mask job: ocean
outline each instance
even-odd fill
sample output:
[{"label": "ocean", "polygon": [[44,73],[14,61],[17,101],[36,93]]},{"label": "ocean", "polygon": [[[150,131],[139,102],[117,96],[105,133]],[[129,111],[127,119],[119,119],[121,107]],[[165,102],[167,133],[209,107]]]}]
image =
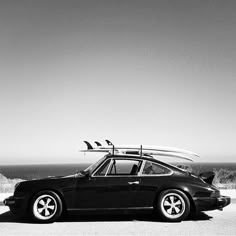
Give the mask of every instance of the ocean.
[{"label": "ocean", "polygon": [[58,176],[69,175],[85,169],[86,168],[90,165],[90,163],[84,164],[85,163],[81,164],[75,163],[77,164],[42,164],[22,165],[4,165],[0,166],[0,173],[9,179],[20,178],[20,179],[29,180],[43,178],[50,176]]},{"label": "ocean", "polygon": [[[38,165],[40,164],[28,165],[0,165],[0,174],[1,174],[10,179],[18,178],[26,180],[36,179],[43,178],[50,176],[58,176],[69,175],[77,172],[78,171],[83,170],[90,165],[90,163],[84,164],[80,164],[77,163],[73,164],[46,164]],[[186,165],[190,167],[194,173],[199,174],[203,172],[223,169],[230,170],[236,170],[236,163],[177,163]],[[176,162],[172,164],[177,164]]]}]

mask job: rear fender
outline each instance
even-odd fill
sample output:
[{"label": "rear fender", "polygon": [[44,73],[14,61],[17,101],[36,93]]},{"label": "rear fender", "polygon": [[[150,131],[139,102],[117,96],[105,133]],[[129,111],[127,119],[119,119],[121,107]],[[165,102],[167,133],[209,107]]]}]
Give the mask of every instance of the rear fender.
[{"label": "rear fender", "polygon": [[160,193],[166,190],[171,190],[169,189],[178,190],[184,193],[188,198],[190,202],[190,211],[192,212],[196,212],[196,206],[194,202],[189,189],[185,187],[175,186],[176,187],[172,186],[174,187],[169,187],[163,188],[157,193],[153,203],[154,209],[157,204],[157,203]]}]

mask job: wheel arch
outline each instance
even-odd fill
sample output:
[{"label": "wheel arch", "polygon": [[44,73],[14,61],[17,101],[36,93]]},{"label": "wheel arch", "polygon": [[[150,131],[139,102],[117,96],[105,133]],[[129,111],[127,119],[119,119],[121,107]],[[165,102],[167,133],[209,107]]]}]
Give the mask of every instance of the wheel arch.
[{"label": "wheel arch", "polygon": [[46,188],[44,189],[40,189],[33,191],[29,198],[28,204],[27,207],[27,211],[29,212],[32,201],[35,195],[40,192],[44,191],[48,191],[56,193],[59,197],[62,203],[63,211],[64,214],[67,210],[67,207],[66,202],[63,195],[58,189],[50,188]]},{"label": "wheel arch", "polygon": [[159,196],[161,192],[168,190],[176,190],[180,191],[185,194],[188,198],[190,203],[190,211],[192,212],[196,212],[196,207],[191,195],[189,192],[179,187],[165,187],[167,188],[163,188],[161,189],[157,192],[154,200],[153,203],[154,210],[156,210],[156,207]]}]

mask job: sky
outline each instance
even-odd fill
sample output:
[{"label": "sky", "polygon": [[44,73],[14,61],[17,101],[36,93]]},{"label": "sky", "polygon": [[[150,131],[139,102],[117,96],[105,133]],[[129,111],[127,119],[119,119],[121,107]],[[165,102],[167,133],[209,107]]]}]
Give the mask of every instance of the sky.
[{"label": "sky", "polygon": [[84,148],[83,140],[104,142],[108,138],[115,144],[140,144],[177,147],[193,151],[202,156],[195,161],[218,162],[236,162],[236,37],[236,2],[227,0],[181,0],[177,1],[121,0],[46,0],[7,0],[1,0],[0,6],[0,164],[59,163],[78,163],[90,159],[77,151]]}]

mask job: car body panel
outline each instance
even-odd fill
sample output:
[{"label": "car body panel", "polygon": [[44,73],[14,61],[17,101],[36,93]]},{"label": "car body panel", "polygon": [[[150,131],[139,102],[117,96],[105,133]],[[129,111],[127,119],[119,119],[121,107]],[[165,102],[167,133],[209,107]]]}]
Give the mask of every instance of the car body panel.
[{"label": "car body panel", "polygon": [[[219,190],[212,185],[203,181],[204,180],[176,167],[163,162],[158,161],[149,157],[133,155],[108,155],[90,168],[84,172],[69,176],[48,178],[21,182],[16,188],[13,196],[4,201],[5,205],[9,206],[12,212],[18,214],[26,212],[30,206],[32,197],[37,193],[41,191],[48,190],[53,191],[58,194],[62,200],[64,208],[68,213],[91,211],[97,212],[101,211],[106,212],[114,210],[123,210],[127,212],[134,210],[151,210],[155,209],[155,204],[161,192],[170,189],[174,189],[179,190],[187,195],[191,204],[191,209],[198,211],[221,209],[231,203],[229,197],[221,196]],[[112,173],[113,164],[119,166],[119,160],[129,160],[130,162],[135,161],[138,163],[135,174],[118,174],[119,168],[116,173]],[[154,174],[148,175],[143,173],[146,162],[150,162],[168,171],[161,174]],[[107,160],[109,164],[105,172],[100,176],[97,174],[99,169],[104,165]]]},{"label": "car body panel", "polygon": [[84,178],[78,179],[75,194],[75,200],[74,207],[79,209],[88,208],[116,208],[135,207],[135,198],[139,191],[139,185],[134,185],[128,183],[133,182],[140,181],[140,177],[133,176],[131,177],[122,177],[124,178],[116,177],[109,178],[107,177],[92,177],[89,179]]}]

